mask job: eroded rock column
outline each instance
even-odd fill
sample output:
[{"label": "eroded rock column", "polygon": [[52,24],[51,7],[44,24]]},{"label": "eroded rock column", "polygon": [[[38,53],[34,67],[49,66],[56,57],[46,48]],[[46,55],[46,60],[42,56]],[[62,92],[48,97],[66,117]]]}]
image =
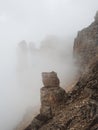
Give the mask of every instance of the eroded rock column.
[{"label": "eroded rock column", "polygon": [[57,73],[53,72],[46,72],[42,73],[42,80],[44,85],[45,86],[41,88],[40,92],[41,96],[40,94],[41,98],[41,103],[40,114],[35,117],[29,127],[31,129],[24,129],[27,130],[37,130],[43,126],[41,125],[44,125],[49,119],[53,118],[53,117],[55,114],[57,107],[61,104],[67,100],[67,95],[64,89],[60,87],[60,83],[59,79],[57,75]]},{"label": "eroded rock column", "polygon": [[42,73],[42,79],[44,86],[45,87],[42,87],[40,91],[41,91],[41,106],[40,113],[43,115],[48,116],[46,117],[50,118],[54,115],[56,107],[65,100],[66,94],[65,90],[60,87],[60,83],[59,79],[57,75],[57,73],[53,72],[48,72],[50,73],[44,72],[46,73]]}]

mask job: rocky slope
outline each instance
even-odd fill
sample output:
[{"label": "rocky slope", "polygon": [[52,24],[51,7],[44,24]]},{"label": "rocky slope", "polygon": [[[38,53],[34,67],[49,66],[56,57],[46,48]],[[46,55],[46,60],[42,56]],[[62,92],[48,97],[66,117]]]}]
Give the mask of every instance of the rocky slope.
[{"label": "rocky slope", "polygon": [[41,105],[40,114],[34,118],[30,125],[24,130],[98,130],[98,12],[95,17],[95,21],[88,27],[79,32],[74,44],[74,56],[76,57],[78,65],[82,68],[81,75],[78,82],[76,84],[70,92],[66,92],[65,90],[60,87],[60,82],[58,77],[56,73],[54,72],[46,73],[42,73],[42,76],[44,87],[41,88]]}]

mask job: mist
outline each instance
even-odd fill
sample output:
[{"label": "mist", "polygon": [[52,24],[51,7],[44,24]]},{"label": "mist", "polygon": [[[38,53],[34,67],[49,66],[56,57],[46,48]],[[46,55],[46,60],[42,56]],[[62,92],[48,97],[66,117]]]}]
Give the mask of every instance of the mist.
[{"label": "mist", "polygon": [[17,126],[23,119],[24,115],[28,112],[28,110],[33,108],[38,109],[36,106],[40,106],[40,88],[43,86],[41,76],[41,72],[56,71],[61,82],[60,85],[65,89],[67,87],[77,74],[77,67],[75,64],[75,60],[73,57],[73,47],[74,39],[76,36],[78,31],[87,26],[92,22],[95,14],[98,9],[98,0],[73,0],[75,1],[69,0],[40,0],[42,1],[36,0],[37,1],[31,0],[19,0],[15,1],[11,0],[4,0],[0,2],[0,130],[14,130]]}]

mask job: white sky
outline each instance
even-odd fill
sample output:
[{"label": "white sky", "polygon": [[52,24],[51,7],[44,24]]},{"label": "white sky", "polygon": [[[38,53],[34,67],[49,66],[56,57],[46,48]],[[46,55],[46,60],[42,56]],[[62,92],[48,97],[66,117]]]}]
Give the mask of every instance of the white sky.
[{"label": "white sky", "polygon": [[76,36],[77,31],[81,29],[85,26],[86,26],[92,22],[96,11],[98,10],[98,0],[0,0],[0,44],[13,44],[18,42],[24,39],[28,41],[33,41],[37,43],[38,43],[47,35],[53,34],[55,35],[67,37],[68,36]]}]

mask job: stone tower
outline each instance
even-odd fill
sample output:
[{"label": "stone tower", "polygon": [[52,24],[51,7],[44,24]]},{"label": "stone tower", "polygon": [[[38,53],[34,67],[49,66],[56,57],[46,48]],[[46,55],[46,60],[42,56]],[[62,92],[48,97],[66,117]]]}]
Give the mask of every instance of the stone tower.
[{"label": "stone tower", "polygon": [[40,94],[41,98],[41,103],[40,114],[35,117],[32,122],[25,130],[37,130],[48,121],[48,120],[53,118],[55,114],[55,110],[57,109],[57,106],[65,102],[67,98],[67,95],[64,89],[60,87],[60,83],[59,78],[58,79],[57,73],[56,73],[52,71],[53,72],[46,72],[42,73],[42,80],[44,85],[45,86],[41,88],[40,92],[41,96]]},{"label": "stone tower", "polygon": [[44,87],[41,88],[41,106],[40,113],[43,115],[48,116],[46,117],[51,118],[55,113],[55,109],[59,104],[65,100],[66,94],[65,90],[64,89],[60,87],[60,83],[59,79],[57,75],[57,73],[53,72],[48,72],[50,73],[44,72],[46,73],[42,73],[42,78],[44,86]]}]

